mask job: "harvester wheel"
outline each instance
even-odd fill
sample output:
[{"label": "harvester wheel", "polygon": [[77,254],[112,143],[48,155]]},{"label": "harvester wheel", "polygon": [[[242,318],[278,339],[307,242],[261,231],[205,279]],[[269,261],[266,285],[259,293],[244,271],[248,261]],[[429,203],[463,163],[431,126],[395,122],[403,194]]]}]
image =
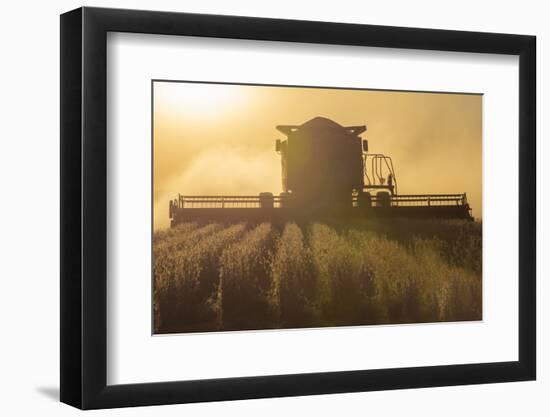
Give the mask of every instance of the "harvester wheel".
[{"label": "harvester wheel", "polygon": [[372,198],[370,193],[368,192],[359,191],[357,197],[357,204],[359,208],[370,208],[372,205]]},{"label": "harvester wheel", "polygon": [[382,191],[376,194],[376,206],[379,207],[389,208],[391,205],[391,198],[390,193]]}]

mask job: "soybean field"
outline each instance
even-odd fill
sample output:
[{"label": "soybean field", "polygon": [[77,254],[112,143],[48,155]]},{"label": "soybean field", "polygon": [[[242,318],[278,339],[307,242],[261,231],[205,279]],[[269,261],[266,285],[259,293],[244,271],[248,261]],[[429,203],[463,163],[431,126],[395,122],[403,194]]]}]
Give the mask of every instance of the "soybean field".
[{"label": "soybean field", "polygon": [[153,240],[153,322],[155,334],[239,330],[319,327],[482,320],[482,225],[477,222],[457,220],[426,220],[392,219],[391,221],[373,220],[274,224],[270,223],[251,224],[185,223],[171,229],[155,232]]}]

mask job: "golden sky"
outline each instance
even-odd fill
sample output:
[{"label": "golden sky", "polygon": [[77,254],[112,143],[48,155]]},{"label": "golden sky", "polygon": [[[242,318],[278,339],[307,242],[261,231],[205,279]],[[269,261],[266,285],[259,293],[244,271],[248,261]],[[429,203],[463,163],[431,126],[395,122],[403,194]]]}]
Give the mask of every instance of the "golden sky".
[{"label": "golden sky", "polygon": [[274,128],[279,124],[299,125],[317,116],[329,118],[344,126],[367,124],[367,131],[361,136],[369,141],[369,152],[392,156],[400,194],[435,193],[467,193],[474,217],[482,218],[482,95],[307,88],[166,82],[154,82],[154,120],[153,133],[154,155],[154,229],[168,227],[168,201],[179,193],[190,195],[256,194],[267,191],[277,194],[282,191],[280,157],[275,151],[275,140],[286,138]]}]

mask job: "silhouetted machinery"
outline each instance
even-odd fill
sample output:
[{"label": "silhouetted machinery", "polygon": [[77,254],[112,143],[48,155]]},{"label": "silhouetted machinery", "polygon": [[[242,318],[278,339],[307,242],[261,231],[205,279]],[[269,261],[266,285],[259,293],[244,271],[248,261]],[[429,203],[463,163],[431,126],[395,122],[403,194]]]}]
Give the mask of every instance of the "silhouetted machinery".
[{"label": "silhouetted machinery", "polygon": [[317,117],[301,125],[280,125],[275,128],[286,136],[286,140],[276,140],[276,151],[281,154],[282,182],[283,191],[278,197],[266,191],[256,196],[191,196],[179,195],[177,199],[170,201],[169,212],[172,225],[187,221],[198,220],[233,221],[243,220],[258,221],[313,220],[342,217],[364,217],[377,216],[384,217],[455,218],[472,219],[466,194],[448,194],[398,195],[397,190],[397,181],[392,160],[389,156],[368,152],[368,141],[360,137],[367,129],[365,125],[344,127],[327,118]]}]

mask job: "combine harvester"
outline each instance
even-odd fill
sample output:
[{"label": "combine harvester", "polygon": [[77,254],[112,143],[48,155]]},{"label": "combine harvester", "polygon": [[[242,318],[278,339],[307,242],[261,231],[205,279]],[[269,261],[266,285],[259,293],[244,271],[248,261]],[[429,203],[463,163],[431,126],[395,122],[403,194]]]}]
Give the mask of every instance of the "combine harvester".
[{"label": "combine harvester", "polygon": [[277,126],[277,130],[286,135],[287,140],[276,140],[276,150],[281,156],[283,192],[278,196],[265,192],[252,196],[192,196],[180,195],[169,203],[169,214],[172,226],[188,221],[206,221],[229,222],[246,220],[254,222],[269,221],[275,222],[325,220],[344,218],[400,217],[415,218],[455,218],[472,220],[471,211],[465,194],[430,194],[400,195],[397,191],[397,180],[391,158],[387,155],[368,153],[368,141],[360,137],[366,130],[366,125],[344,127],[329,119],[317,117],[299,126],[289,125]]}]

